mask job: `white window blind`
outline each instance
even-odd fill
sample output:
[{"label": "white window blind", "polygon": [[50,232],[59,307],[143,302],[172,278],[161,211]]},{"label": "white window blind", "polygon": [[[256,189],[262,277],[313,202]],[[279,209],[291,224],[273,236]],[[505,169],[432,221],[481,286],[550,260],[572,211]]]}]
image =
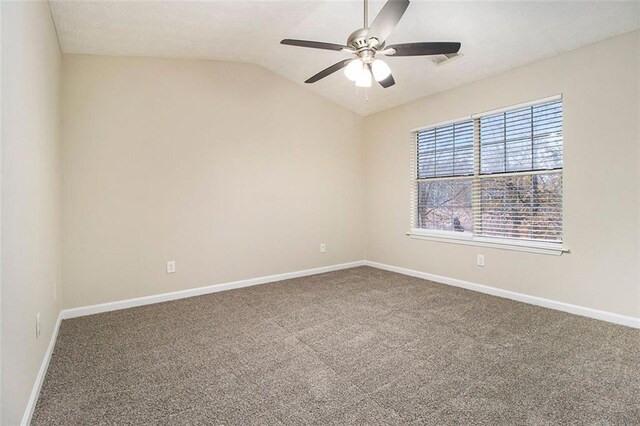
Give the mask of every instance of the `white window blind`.
[{"label": "white window blind", "polygon": [[417,219],[419,228],[453,231],[470,231],[473,219],[471,205],[472,195],[471,178],[474,173],[474,132],[473,119],[457,122],[416,132],[417,180]]},{"label": "white window blind", "polygon": [[444,125],[417,130],[413,133],[412,202],[412,229],[433,232],[458,238],[492,240],[556,244],[562,244],[562,178],[563,156],[562,100],[558,98],[477,116]]}]

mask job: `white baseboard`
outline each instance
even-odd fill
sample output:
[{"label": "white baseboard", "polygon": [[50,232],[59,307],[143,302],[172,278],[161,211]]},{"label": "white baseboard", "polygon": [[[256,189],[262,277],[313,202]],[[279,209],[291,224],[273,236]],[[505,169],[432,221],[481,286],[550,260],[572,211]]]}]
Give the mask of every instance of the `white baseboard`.
[{"label": "white baseboard", "polygon": [[23,426],[28,426],[31,421],[46,373],[48,368],[58,335],[59,328],[61,323],[62,317],[61,312],[58,317],[50,339],[50,341],[39,370],[22,419],[20,425]]},{"label": "white baseboard", "polygon": [[618,324],[635,328],[640,328],[640,318],[628,316],[576,305],[566,303],[553,300],[505,290],[461,280],[432,274],[400,267],[380,263],[366,260],[365,265],[380,269],[454,286],[509,299],[530,304],[574,314]]},{"label": "white baseboard", "polygon": [[203,287],[113,302],[64,310],[60,312],[46,352],[40,368],[21,422],[21,426],[29,426],[56,342],[61,320],[71,318],[174,300],[239,288],[345,269],[366,265],[372,267],[471,290],[530,304],[640,329],[640,318],[632,317],[575,305],[465,281],[371,261],[364,260],[328,266],[225,283]]},{"label": "white baseboard", "polygon": [[502,289],[457,279],[385,264],[367,260],[363,260],[292,272],[272,275],[172,292],[94,305],[63,310],[60,314],[61,319],[72,318],[174,300],[256,285],[351,268],[363,265],[463,288],[513,300],[605,321],[640,329],[640,318],[628,316],[576,305]]},{"label": "white baseboard", "polygon": [[351,268],[364,265],[366,261],[356,261],[352,262],[321,267],[286,273],[272,275],[201,287],[173,292],[147,296],[113,302],[68,309],[61,311],[62,319],[66,319],[140,306],[207,294],[234,289],[290,279],[334,271]]}]

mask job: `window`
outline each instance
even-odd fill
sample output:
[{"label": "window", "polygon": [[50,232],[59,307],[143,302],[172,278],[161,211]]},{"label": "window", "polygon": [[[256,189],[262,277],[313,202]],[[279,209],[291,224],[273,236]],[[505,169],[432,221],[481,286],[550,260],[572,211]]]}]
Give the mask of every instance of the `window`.
[{"label": "window", "polygon": [[558,252],[562,251],[562,181],[563,157],[562,100],[558,97],[498,111],[487,113],[454,122],[418,130],[413,133],[414,161],[412,170],[412,235],[500,246],[513,246]]}]

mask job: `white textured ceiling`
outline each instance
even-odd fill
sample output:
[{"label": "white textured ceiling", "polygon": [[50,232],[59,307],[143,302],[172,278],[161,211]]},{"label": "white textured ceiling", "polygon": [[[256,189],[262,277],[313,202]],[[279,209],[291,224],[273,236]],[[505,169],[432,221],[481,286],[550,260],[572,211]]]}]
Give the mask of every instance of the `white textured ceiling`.
[{"label": "white textured ceiling", "polygon": [[[279,45],[281,38],[296,38],[344,44],[349,33],[362,26],[362,2],[346,1],[251,1],[52,1],[51,5],[63,52],[102,55],[118,55],[208,59],[256,63],[362,115],[367,115],[464,84],[619,34],[640,28],[640,1],[565,2],[493,1],[460,2],[412,1],[401,22],[388,40],[388,44],[415,41],[460,41],[464,57],[437,67],[426,57],[387,58],[397,84],[388,90],[375,86],[367,91],[358,89],[339,72],[309,86],[302,82],[320,70],[349,56],[343,53]],[[378,13],[384,1],[371,1],[370,20]]]}]

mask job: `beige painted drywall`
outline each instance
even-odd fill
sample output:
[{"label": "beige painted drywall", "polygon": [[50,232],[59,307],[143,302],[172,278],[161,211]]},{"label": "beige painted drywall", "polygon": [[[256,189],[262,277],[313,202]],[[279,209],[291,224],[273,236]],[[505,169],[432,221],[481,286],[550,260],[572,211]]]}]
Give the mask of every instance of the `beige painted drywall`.
[{"label": "beige painted drywall", "polygon": [[[63,306],[71,308],[358,260],[363,259],[361,117],[255,65],[207,61],[65,55],[63,69]],[[177,273],[168,275],[165,270],[166,260],[176,260]],[[319,251],[321,242],[327,244],[326,254]]]},{"label": "beige painted drywall", "polygon": [[[60,284],[60,175],[60,86],[61,56],[48,4],[44,2],[3,2],[2,7],[2,194],[1,198],[2,256],[2,425],[17,425],[21,420],[58,316],[59,302],[54,300],[53,282]],[[39,311],[41,315],[42,332],[39,338],[35,338],[35,318]]]},{"label": "beige painted drywall", "polygon": [[[520,68],[468,85],[367,117],[364,122],[365,150],[366,259],[374,261],[625,315],[640,316],[639,236],[640,128],[640,92],[638,76],[640,72],[640,32],[636,31]],[[409,227],[409,193],[410,129],[545,97],[562,93],[564,102],[564,240],[571,253],[559,257],[412,239],[405,235]],[[485,254],[486,268],[475,266],[476,254]]]}]

